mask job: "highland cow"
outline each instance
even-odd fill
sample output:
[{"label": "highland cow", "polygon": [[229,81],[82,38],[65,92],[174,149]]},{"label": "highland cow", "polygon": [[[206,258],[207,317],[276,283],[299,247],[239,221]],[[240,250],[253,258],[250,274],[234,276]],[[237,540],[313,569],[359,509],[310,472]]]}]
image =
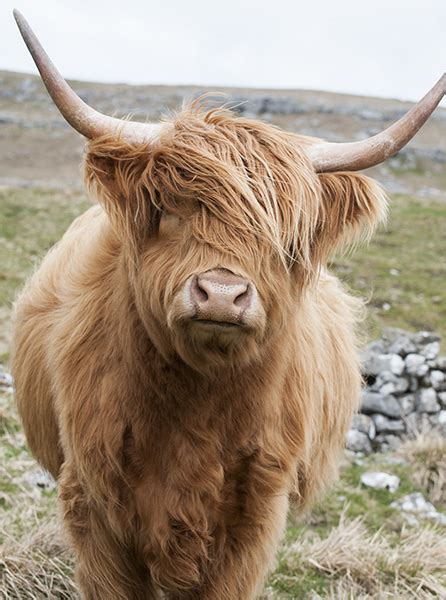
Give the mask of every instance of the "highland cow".
[{"label": "highland cow", "polygon": [[284,132],[268,124],[239,117],[224,109],[207,110],[200,101],[193,102],[168,121],[155,125],[122,121],[101,115],[82,102],[61,78],[23,18],[16,13],[18,24],[51,96],[67,121],[89,140],[85,158],[85,180],[99,202],[76,220],[33,275],[16,304],[13,368],[17,401],[29,445],[39,463],[57,479],[64,522],[77,558],[77,579],[85,599],[170,599],[243,600],[254,598],[260,591],[283,532],[291,496],[303,512],[336,474],[336,464],[352,414],[357,407],[361,380],[356,348],[355,326],[361,306],[326,269],[327,260],[337,247],[368,237],[386,214],[386,196],[375,182],[351,171],[377,164],[403,147],[428,117],[445,92],[445,78],[399,122],[375,138],[351,144],[332,144]]}]

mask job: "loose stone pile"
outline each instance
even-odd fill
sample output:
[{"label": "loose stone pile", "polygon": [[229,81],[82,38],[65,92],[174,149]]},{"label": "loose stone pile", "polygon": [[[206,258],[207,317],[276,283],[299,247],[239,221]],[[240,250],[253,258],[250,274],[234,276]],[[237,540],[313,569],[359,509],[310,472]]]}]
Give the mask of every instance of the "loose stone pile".
[{"label": "loose stone pile", "polygon": [[406,437],[413,437],[420,432],[436,429],[446,436],[446,356],[440,357],[440,336],[430,332],[421,332],[413,334],[397,329],[387,329],[380,340],[370,343],[362,353],[362,367],[366,385],[362,395],[362,405],[359,414],[355,415],[347,439],[347,446],[351,451],[369,453],[375,450],[383,451],[396,448]]}]

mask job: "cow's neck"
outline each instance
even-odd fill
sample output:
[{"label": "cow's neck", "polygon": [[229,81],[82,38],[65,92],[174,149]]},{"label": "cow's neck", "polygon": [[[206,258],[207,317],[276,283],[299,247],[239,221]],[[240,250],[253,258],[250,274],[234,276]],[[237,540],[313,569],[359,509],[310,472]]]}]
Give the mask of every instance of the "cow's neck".
[{"label": "cow's neck", "polygon": [[164,403],[168,403],[180,411],[186,409],[191,411],[203,409],[205,405],[219,406],[223,411],[225,407],[233,406],[240,401],[247,402],[251,404],[256,403],[257,399],[265,394],[273,382],[272,371],[278,372],[273,363],[280,363],[282,352],[278,347],[276,352],[268,354],[268,361],[258,361],[254,364],[240,369],[221,369],[209,375],[200,374],[189,366],[178,356],[174,356],[167,359],[162,356],[151,342],[147,339],[147,354],[149,358],[146,374],[145,385]]}]

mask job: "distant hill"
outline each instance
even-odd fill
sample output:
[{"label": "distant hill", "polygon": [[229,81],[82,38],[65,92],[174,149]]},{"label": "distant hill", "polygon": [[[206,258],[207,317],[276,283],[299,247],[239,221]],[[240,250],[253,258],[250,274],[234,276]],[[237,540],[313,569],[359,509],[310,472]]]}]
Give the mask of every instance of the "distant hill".
[{"label": "distant hill", "polygon": [[[173,86],[137,86],[122,84],[108,84],[73,81],[72,86],[85,101],[100,111],[117,116],[131,115],[138,120],[156,120],[162,115],[179,107],[185,98],[194,98],[206,92],[214,91],[218,93],[214,101],[226,103],[244,115],[269,121],[287,130],[335,141],[349,141],[367,137],[383,129],[396,120],[410,108],[411,103],[390,99],[363,97],[315,91],[220,88],[212,90],[197,87]],[[34,75],[0,71],[0,185],[26,185],[37,183],[53,186],[80,185],[79,164],[81,159],[83,140],[68,127],[52,103],[39,78]],[[439,108],[407,148],[384,166],[372,171],[391,191],[400,191],[439,198],[446,197],[446,109]]]}]

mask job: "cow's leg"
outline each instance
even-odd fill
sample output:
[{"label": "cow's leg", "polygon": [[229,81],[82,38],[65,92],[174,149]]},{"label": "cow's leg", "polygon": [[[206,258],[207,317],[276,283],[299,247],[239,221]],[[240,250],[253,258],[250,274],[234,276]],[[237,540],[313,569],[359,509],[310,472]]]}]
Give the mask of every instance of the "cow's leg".
[{"label": "cow's leg", "polygon": [[286,496],[272,499],[269,508],[258,523],[247,516],[246,522],[230,529],[227,537],[223,559],[216,564],[214,573],[210,573],[209,582],[200,598],[208,600],[217,600],[223,598],[230,600],[250,600],[256,598],[262,590],[267,576],[274,565],[274,558],[285,528],[288,503]]},{"label": "cow's leg", "polygon": [[[65,464],[62,471],[59,496],[63,512],[64,522],[72,542],[76,556],[76,578],[84,600],[153,600],[159,597],[151,580],[149,572],[139,559],[130,542],[120,538],[107,523],[105,513],[97,509],[87,498],[73,470]],[[128,537],[128,531],[123,535]]]},{"label": "cow's leg", "polygon": [[279,494],[268,499],[264,497],[251,498],[252,509],[241,516],[238,523],[227,528],[224,547],[221,552],[219,558],[215,557],[209,564],[209,571],[203,574],[204,583],[193,590],[175,593],[167,594],[168,600],[254,600],[261,592],[267,576],[274,564],[274,558],[281,538],[285,528],[288,505],[287,494]]}]

